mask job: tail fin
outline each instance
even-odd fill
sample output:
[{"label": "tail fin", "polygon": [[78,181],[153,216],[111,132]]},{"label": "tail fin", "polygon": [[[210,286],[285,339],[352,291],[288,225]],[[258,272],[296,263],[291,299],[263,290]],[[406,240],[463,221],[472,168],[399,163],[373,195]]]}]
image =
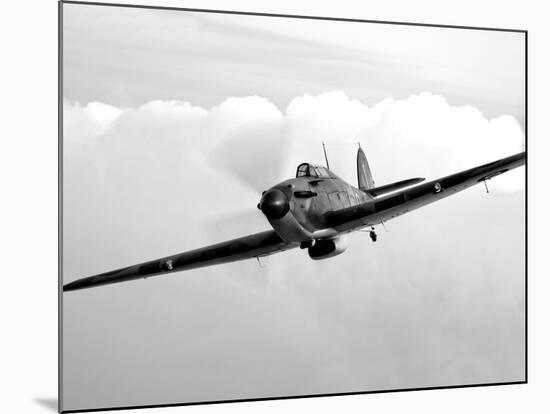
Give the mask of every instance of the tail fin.
[{"label": "tail fin", "polygon": [[359,147],[357,154],[357,166],[358,184],[358,188],[364,191],[374,188],[375,184],[372,175],[367,159],[362,149]]}]

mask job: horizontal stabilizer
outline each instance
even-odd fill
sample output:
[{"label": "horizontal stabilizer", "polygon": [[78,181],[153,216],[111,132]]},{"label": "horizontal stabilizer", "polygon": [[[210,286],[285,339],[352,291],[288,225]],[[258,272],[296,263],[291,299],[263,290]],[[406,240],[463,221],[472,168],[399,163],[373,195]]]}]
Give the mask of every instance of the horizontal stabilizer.
[{"label": "horizontal stabilizer", "polygon": [[369,194],[374,197],[380,196],[406,187],[414,185],[421,182],[425,180],[425,178],[411,178],[382,186],[373,188],[365,191],[368,195]]}]

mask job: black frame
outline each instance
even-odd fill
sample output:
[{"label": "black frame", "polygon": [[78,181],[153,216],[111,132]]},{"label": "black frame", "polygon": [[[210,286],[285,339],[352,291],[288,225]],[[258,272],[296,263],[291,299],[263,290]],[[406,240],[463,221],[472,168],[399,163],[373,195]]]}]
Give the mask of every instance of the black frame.
[{"label": "black frame", "polygon": [[[500,28],[390,21],[334,17],[299,15],[207,9],[144,5],[117,3],[110,3],[64,0],[58,0],[58,7],[58,412],[65,413],[104,411],[169,407],[230,403],[263,401],[352,395],[375,394],[394,392],[418,391],[465,388],[524,384],[528,384],[528,140],[528,30]],[[62,297],[63,275],[62,261],[63,255],[63,121],[63,3],[96,6],[132,8],[179,11],[201,13],[290,18],[297,19],[336,21],[413,26],[523,33],[525,45],[525,94],[524,98],[525,114],[525,151],[526,155],[525,172],[525,282],[524,286],[525,294],[525,364],[524,381],[519,381],[469,384],[412,388],[406,388],[335,393],[267,397],[206,401],[198,401],[179,403],[91,408],[85,409],[62,410],[62,402],[63,384],[61,375],[63,351],[62,347],[63,307]]]}]

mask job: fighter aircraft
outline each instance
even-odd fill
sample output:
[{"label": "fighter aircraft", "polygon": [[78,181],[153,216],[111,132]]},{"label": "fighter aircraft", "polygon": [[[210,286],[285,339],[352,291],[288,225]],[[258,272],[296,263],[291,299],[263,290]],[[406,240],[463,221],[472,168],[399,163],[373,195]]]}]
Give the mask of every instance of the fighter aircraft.
[{"label": "fighter aircraft", "polygon": [[258,207],[267,219],[272,229],[189,251],[80,279],[64,285],[63,292],[160,275],[247,259],[262,257],[294,248],[306,249],[310,258],[314,260],[326,259],[343,253],[346,249],[346,233],[368,228],[372,241],[377,241],[375,227],[403,214],[466,189],[476,184],[483,183],[498,175],[525,164],[526,156],[524,152],[427,182],[422,178],[413,178],[376,187],[364,152],[359,145],[357,156],[357,169],[358,187],[351,185],[329,170],[327,158],[326,167],[309,163],[301,163],[297,168],[295,177],[279,183],[263,192]]}]

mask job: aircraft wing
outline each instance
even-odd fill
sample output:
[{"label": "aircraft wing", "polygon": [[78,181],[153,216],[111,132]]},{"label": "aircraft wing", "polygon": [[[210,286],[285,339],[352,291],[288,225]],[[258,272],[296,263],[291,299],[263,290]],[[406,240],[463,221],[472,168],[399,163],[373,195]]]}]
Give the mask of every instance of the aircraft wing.
[{"label": "aircraft wing", "polygon": [[63,291],[69,291],[149,277],[218,264],[226,263],[251,258],[265,256],[277,252],[297,247],[298,243],[285,243],[273,229],[205,247],[123,268],[76,280],[63,286]]},{"label": "aircraft wing", "polygon": [[525,164],[527,154],[523,152],[505,158],[418,185],[404,189],[382,197],[351,207],[328,213],[324,216],[324,223],[338,231],[348,231],[385,222],[393,218],[461,191]]}]

